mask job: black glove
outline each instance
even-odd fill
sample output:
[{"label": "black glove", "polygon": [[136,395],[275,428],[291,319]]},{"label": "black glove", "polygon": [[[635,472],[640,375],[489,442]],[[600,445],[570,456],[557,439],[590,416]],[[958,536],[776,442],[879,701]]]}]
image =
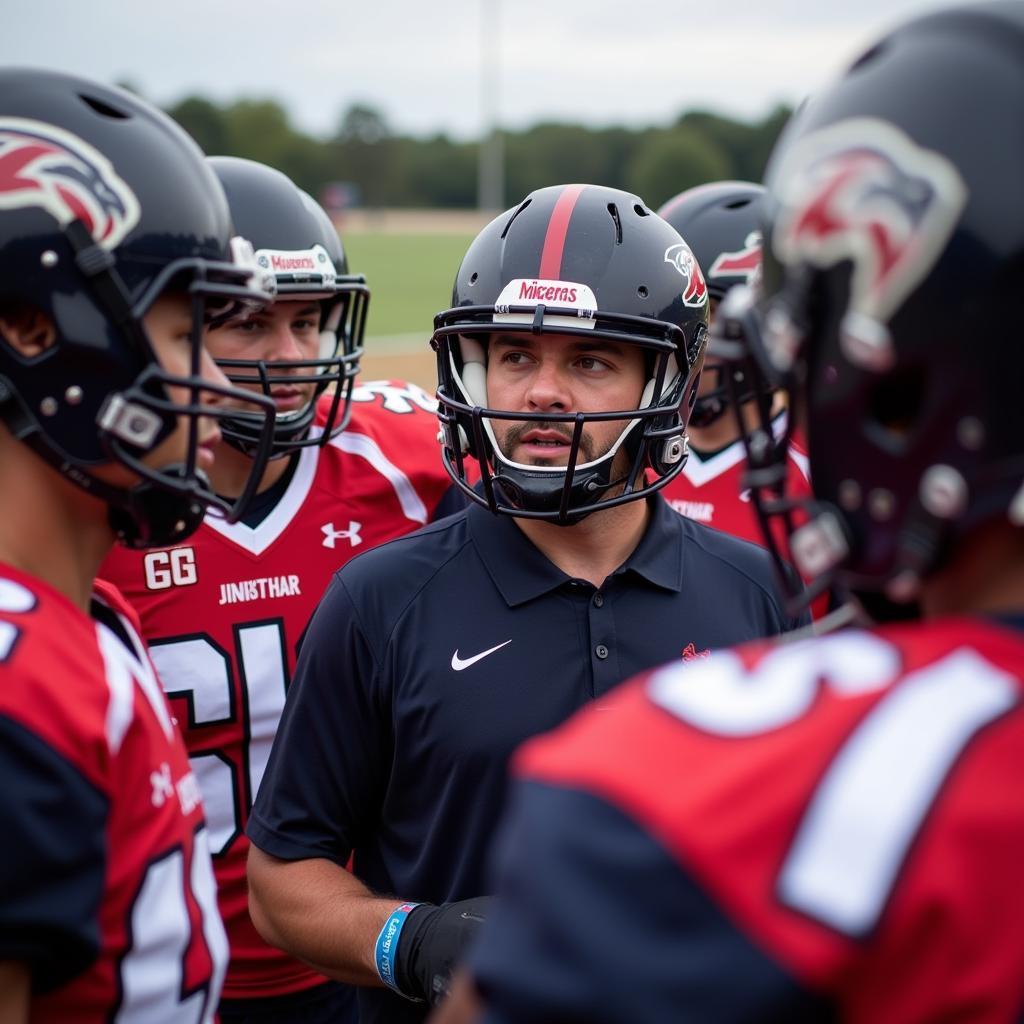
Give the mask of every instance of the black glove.
[{"label": "black glove", "polygon": [[402,928],[395,956],[395,980],[400,992],[414,998],[423,999],[435,1006],[448,994],[452,974],[477,930],[486,918],[491,897],[479,897],[441,905],[421,904],[410,912]]}]

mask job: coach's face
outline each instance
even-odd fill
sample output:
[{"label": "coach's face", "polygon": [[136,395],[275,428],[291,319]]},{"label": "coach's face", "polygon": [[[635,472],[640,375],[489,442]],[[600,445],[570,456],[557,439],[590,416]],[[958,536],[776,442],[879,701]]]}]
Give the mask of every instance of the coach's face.
[{"label": "coach's face", "polygon": [[[595,338],[555,334],[523,334],[495,334],[488,345],[487,396],[491,408],[523,414],[521,420],[491,420],[491,426],[504,458],[520,464],[539,466],[567,465],[574,425],[566,422],[547,423],[530,419],[532,414],[598,412],[637,409],[645,382],[643,351],[636,346]],[[629,421],[625,419],[591,423],[584,428],[578,465],[606,455]]]}]

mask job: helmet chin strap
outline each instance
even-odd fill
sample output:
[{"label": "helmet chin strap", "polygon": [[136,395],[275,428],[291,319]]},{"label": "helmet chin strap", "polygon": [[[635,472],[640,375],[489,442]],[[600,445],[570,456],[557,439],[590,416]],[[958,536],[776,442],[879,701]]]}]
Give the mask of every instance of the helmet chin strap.
[{"label": "helmet chin strap", "polygon": [[[111,525],[122,544],[133,548],[171,545],[192,534],[201,524],[205,515],[205,508],[201,502],[188,495],[173,495],[147,481],[143,481],[123,493],[125,501],[110,501],[108,516]],[[182,465],[164,467],[163,473],[184,477],[186,468]],[[211,483],[199,469],[194,473],[208,490]]]},{"label": "helmet chin strap", "polygon": [[689,420],[690,425],[699,429],[710,426],[722,419],[729,409],[728,402],[717,396],[710,396],[706,398],[698,398],[695,404]]}]

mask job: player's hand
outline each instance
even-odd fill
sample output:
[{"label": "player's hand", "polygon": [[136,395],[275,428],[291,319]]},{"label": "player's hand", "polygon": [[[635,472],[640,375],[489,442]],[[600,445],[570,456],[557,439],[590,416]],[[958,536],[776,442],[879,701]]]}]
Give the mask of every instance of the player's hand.
[{"label": "player's hand", "polygon": [[402,929],[395,958],[395,977],[400,991],[413,998],[423,999],[435,1006],[448,994],[452,974],[477,930],[486,918],[491,897],[479,897],[441,905],[421,904],[411,911]]}]

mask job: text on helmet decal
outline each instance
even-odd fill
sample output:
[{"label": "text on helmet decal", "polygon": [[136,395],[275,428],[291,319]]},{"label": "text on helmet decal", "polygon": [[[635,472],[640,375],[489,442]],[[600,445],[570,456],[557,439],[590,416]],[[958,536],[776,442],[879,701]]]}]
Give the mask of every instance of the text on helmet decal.
[{"label": "text on helmet decal", "polygon": [[784,264],[806,262],[823,269],[849,259],[853,263],[849,310],[882,322],[887,321],[934,265],[951,234],[967,199],[967,190],[955,166],[944,155],[924,149],[891,124],[874,118],[853,118],[812,133],[795,144],[782,161],[774,178],[779,184],[780,211],[772,234],[773,250]]},{"label": "text on helmet decal", "polygon": [[685,305],[695,307],[703,306],[707,297],[707,287],[700,267],[688,245],[684,243],[678,243],[667,248],[664,255],[664,261],[673,265],[686,282],[683,291],[682,298]]},{"label": "text on helmet decal", "polygon": [[279,283],[309,283],[320,288],[334,287],[336,277],[336,270],[327,251],[318,244],[307,250],[297,250],[291,251],[263,249],[256,250],[256,261],[261,268],[275,275]]},{"label": "text on helmet decal", "polygon": [[0,117],[0,210],[37,207],[46,210],[63,227],[77,219],[81,220],[96,243],[107,250],[114,250],[139,222],[140,205],[133,191],[117,173],[109,159],[84,140],[59,127],[31,119]]},{"label": "text on helmet decal", "polygon": [[532,323],[534,315],[530,310],[542,305],[558,312],[545,313],[543,320],[545,326],[561,326],[592,329],[596,326],[597,301],[592,289],[586,284],[575,282],[540,279],[513,279],[506,284],[497,298],[493,319],[494,323]]}]

